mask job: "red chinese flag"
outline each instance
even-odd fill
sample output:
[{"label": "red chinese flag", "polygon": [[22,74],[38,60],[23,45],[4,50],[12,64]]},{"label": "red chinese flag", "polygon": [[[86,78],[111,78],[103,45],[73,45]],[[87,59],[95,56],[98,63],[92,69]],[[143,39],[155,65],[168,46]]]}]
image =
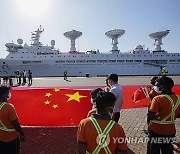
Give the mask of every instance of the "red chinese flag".
[{"label": "red chinese flag", "polygon": [[90,97],[90,91],[86,90],[81,90],[63,89],[55,88],[43,89],[37,88],[39,89],[27,89],[21,88],[23,89],[18,89],[14,88],[11,92],[12,93],[12,97],[9,102],[13,104],[14,105],[19,118],[19,120],[22,125],[35,126],[75,126],[79,124],[80,120],[81,120],[86,117],[88,112],[91,108]]},{"label": "red chinese flag", "polygon": [[[133,102],[132,95],[134,96],[133,93],[134,95],[136,90],[140,88],[140,86],[122,86],[123,92],[123,96],[124,94],[123,98],[123,102],[122,109],[126,109],[135,108],[147,107],[149,104],[149,103],[148,99],[142,99],[136,103]],[[137,97],[136,99],[138,99]]]},{"label": "red chinese flag", "polygon": [[142,89],[143,88],[138,88],[140,89],[137,89],[134,93],[132,97],[133,98],[133,102],[136,103],[141,100],[145,98],[146,98],[146,97]]}]

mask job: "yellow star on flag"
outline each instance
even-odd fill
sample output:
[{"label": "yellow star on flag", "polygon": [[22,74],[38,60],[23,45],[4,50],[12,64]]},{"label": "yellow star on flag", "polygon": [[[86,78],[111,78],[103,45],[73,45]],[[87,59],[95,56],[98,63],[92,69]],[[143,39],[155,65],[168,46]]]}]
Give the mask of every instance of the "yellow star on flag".
[{"label": "yellow star on flag", "polygon": [[47,97],[49,97],[53,94],[50,93],[46,93],[45,96]]},{"label": "yellow star on flag", "polygon": [[49,105],[51,101],[48,100],[44,102],[46,104],[44,105]]},{"label": "yellow star on flag", "polygon": [[58,104],[55,104],[52,106],[54,109],[58,108]]},{"label": "yellow star on flag", "polygon": [[59,92],[61,90],[59,88],[55,88],[54,90],[55,92]]},{"label": "yellow star on flag", "polygon": [[68,102],[72,100],[76,100],[76,101],[80,102],[80,98],[83,98],[88,96],[79,95],[79,92],[74,93],[73,95],[71,94],[67,94],[65,95],[69,97],[70,98],[66,101]]}]

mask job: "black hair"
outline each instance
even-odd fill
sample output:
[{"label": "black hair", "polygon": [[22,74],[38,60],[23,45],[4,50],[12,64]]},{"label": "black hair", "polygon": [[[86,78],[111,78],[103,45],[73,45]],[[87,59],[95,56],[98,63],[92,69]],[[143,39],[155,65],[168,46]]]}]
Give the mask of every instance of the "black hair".
[{"label": "black hair", "polygon": [[106,107],[111,106],[112,108],[116,100],[116,97],[113,93],[109,92],[101,91],[99,92],[98,92],[96,100],[96,105],[98,112],[104,112]]},{"label": "black hair", "polygon": [[91,96],[93,99],[97,98],[98,91],[99,92],[104,90],[100,88],[97,88],[91,91]]},{"label": "black hair", "polygon": [[116,74],[109,74],[107,78],[108,79],[109,79],[115,82],[118,82],[118,75]]},{"label": "black hair", "polygon": [[10,89],[10,87],[2,86],[0,88],[0,97],[1,99],[3,95],[8,93]]},{"label": "black hair", "polygon": [[151,79],[157,80],[158,78],[158,76],[153,76]]},{"label": "black hair", "polygon": [[155,85],[155,83],[158,78],[158,76],[153,76],[152,78],[151,76],[151,81],[150,81],[152,85]]},{"label": "black hair", "polygon": [[169,77],[162,77],[156,80],[156,82],[158,82],[160,86],[164,85],[165,86],[170,90],[172,89],[174,85],[174,81]]}]

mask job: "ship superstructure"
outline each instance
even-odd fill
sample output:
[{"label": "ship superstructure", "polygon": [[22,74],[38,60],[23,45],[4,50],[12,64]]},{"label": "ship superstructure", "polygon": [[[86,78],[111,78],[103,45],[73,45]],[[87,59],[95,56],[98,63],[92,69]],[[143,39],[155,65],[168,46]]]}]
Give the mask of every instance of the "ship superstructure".
[{"label": "ship superstructure", "polygon": [[84,52],[77,52],[75,46],[75,40],[83,34],[81,32],[74,30],[64,33],[64,36],[71,40],[71,47],[69,52],[65,53],[58,50],[54,48],[55,44],[53,39],[50,46],[45,46],[40,42],[40,38],[41,34],[45,30],[40,27],[32,33],[31,38],[31,45],[24,44],[22,39],[17,39],[17,44],[13,43],[6,43],[7,50],[9,53],[5,59],[0,59],[0,76],[5,76],[14,75],[17,70],[23,71],[31,69],[33,76],[39,77],[40,76],[63,76],[64,69],[66,69],[68,73],[68,76],[85,76],[86,74],[90,74],[90,76],[100,76],[107,75],[110,73],[115,73],[119,75],[155,75],[159,74],[161,68],[166,67],[171,75],[180,75],[180,53],[168,53],[167,51],[161,50],[162,38],[166,36],[169,32],[169,30],[164,31],[150,34],[149,36],[155,40],[155,49],[152,51],[144,49],[143,45],[138,45],[135,49],[129,52],[125,53],[120,52],[117,46],[118,42],[118,38],[122,36],[125,32],[125,30],[117,29],[112,30],[105,33],[105,34],[112,39],[112,44],[113,46],[111,52],[107,53],[102,53],[98,51],[92,50]]}]

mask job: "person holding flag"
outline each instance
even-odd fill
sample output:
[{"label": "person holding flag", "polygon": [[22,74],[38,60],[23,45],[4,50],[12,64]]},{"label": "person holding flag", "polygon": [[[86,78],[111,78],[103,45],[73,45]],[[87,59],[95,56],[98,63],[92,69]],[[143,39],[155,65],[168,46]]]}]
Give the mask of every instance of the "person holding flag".
[{"label": "person holding flag", "polygon": [[20,125],[18,121],[18,118],[15,110],[13,105],[8,103],[8,98],[9,100],[10,96],[9,88],[7,87],[2,86],[1,88],[0,86],[0,154],[19,154],[20,148],[20,144],[19,137],[21,141],[25,141],[25,137]]},{"label": "person holding flag", "polygon": [[[97,96],[96,100],[97,114],[93,114],[89,117],[85,119],[81,120],[80,124],[79,125],[77,133],[78,147],[78,154],[93,153],[95,154],[100,153],[126,153],[128,149],[126,140],[125,139],[125,134],[123,129],[119,124],[112,120],[109,114],[109,112],[113,109],[116,98],[114,94],[110,92],[100,91]],[[117,138],[121,139],[121,142],[115,141],[112,139]]]},{"label": "person holding flag", "polygon": [[156,81],[155,85],[157,89],[161,94],[153,98],[151,103],[147,117],[148,121],[150,122],[148,126],[148,136],[147,153],[150,154],[160,154],[160,150],[163,154],[173,154],[173,147],[172,142],[174,141],[175,133],[176,135],[175,120],[176,118],[180,117],[180,97],[173,92],[172,91],[173,85],[174,87],[174,82],[171,78],[167,77],[162,77],[157,80]]}]

